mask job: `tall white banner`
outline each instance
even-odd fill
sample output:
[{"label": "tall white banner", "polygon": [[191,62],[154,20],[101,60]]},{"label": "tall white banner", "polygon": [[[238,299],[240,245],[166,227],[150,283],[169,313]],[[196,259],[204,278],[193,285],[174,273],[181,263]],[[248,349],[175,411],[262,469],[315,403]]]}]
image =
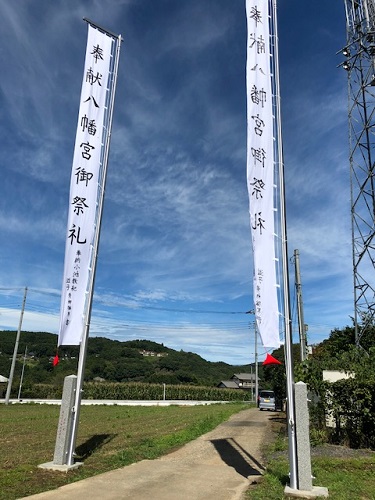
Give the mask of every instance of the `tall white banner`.
[{"label": "tall white banner", "polygon": [[247,65],[246,70],[247,92],[247,180],[250,208],[250,218],[254,265],[254,273],[253,292],[256,322],[264,347],[279,347],[279,317],[277,293],[275,249],[274,218],[274,146],[271,73],[269,19],[269,0],[246,0],[246,9],[248,33],[247,38]]},{"label": "tall white banner", "polygon": [[66,241],[64,270],[61,305],[58,345],[79,345],[84,331],[85,307],[87,297],[92,258],[92,252],[95,233],[99,186],[102,163],[104,132],[108,111],[109,78],[113,55],[113,39],[89,24],[84,72],[71,177],[69,207]]}]

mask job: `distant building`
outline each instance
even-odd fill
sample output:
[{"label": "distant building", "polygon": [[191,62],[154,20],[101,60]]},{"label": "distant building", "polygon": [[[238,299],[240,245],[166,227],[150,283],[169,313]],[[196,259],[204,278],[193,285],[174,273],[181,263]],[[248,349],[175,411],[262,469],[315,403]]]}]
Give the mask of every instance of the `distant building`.
[{"label": "distant building", "polygon": [[[255,374],[251,373],[239,373],[233,375],[230,380],[224,380],[220,382],[217,386],[218,388],[239,389],[247,390],[252,391],[253,395],[255,395],[255,391],[256,379]],[[260,380],[258,376],[258,384]]]},{"label": "distant building", "polygon": [[[255,374],[251,373],[238,373],[240,374],[235,374],[230,378],[242,389],[250,389],[255,387],[255,380],[256,382]],[[258,377],[258,381],[259,383],[259,379]]]},{"label": "distant building", "polygon": [[168,353],[162,352],[157,352],[144,350],[140,350],[139,353],[144,356],[149,357],[147,356],[156,357],[163,357],[168,356]]},{"label": "distant building", "polygon": [[[323,370],[323,381],[328,381],[326,382],[334,383],[338,381],[343,379],[354,378],[355,374],[353,372],[349,372],[330,370]],[[338,424],[342,427],[345,427],[346,423],[345,415],[338,413],[336,416],[330,413],[326,413],[326,427],[336,428]],[[328,388],[326,397],[329,402],[332,397],[332,395]]]},{"label": "distant building", "polygon": [[238,384],[234,381],[233,380],[229,380],[227,381],[222,381],[216,386],[219,388],[240,389],[239,388]]},{"label": "distant building", "polygon": [[[4,390],[2,385],[1,387],[0,385],[0,397],[3,398],[4,398],[6,393],[5,387],[4,385]],[[3,384],[7,383],[8,382],[8,378],[4,376],[0,375],[0,383]]]}]

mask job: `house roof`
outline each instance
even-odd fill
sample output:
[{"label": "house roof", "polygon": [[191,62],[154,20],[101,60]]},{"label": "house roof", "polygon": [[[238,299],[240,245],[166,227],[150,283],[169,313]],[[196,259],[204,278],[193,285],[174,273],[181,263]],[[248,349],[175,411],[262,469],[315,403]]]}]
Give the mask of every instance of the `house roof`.
[{"label": "house roof", "polygon": [[222,386],[226,387],[224,388],[238,389],[239,387],[237,383],[232,380],[228,380],[230,381],[222,381],[217,385]]},{"label": "house roof", "polygon": [[240,379],[238,380],[248,381],[246,380],[251,381],[255,380],[255,374],[251,373],[238,373],[233,375],[232,379],[235,378]]}]

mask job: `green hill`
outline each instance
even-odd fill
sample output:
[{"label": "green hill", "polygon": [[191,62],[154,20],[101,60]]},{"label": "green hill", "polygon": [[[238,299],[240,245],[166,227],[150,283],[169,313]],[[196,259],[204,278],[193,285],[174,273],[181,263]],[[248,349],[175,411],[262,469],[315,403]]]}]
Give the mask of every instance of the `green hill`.
[{"label": "green hill", "polygon": [[[228,380],[234,373],[250,371],[250,365],[242,366],[231,365],[223,362],[209,362],[193,352],[177,351],[152,341],[146,340],[134,340],[122,342],[101,337],[89,337],[85,375],[85,380],[89,381],[98,378],[113,382],[129,382],[134,381],[154,383],[181,384],[215,386],[222,380]],[[59,364],[53,368],[52,360],[56,353],[57,339],[56,335],[44,332],[21,332],[14,380],[15,386],[21,375],[25,351],[27,347],[27,354],[24,371],[24,384],[41,383],[62,383],[64,376],[76,373],[79,353],[79,347],[59,347]],[[15,343],[16,331],[0,331],[0,374],[8,376]]]}]

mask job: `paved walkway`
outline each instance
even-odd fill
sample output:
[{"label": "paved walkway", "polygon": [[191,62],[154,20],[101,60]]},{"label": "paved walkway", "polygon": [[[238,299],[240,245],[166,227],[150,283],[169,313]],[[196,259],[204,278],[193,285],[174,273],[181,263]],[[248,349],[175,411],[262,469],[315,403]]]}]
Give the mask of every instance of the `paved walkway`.
[{"label": "paved walkway", "polygon": [[212,431],[191,442],[174,452],[155,460],[145,460],[125,467],[76,482],[51,491],[27,497],[28,499],[49,500],[69,500],[73,499],[106,500],[118,499],[147,500],[240,500],[250,485],[258,481],[264,470],[261,455],[261,447],[270,429],[270,420],[275,414],[252,408],[238,413]]}]

